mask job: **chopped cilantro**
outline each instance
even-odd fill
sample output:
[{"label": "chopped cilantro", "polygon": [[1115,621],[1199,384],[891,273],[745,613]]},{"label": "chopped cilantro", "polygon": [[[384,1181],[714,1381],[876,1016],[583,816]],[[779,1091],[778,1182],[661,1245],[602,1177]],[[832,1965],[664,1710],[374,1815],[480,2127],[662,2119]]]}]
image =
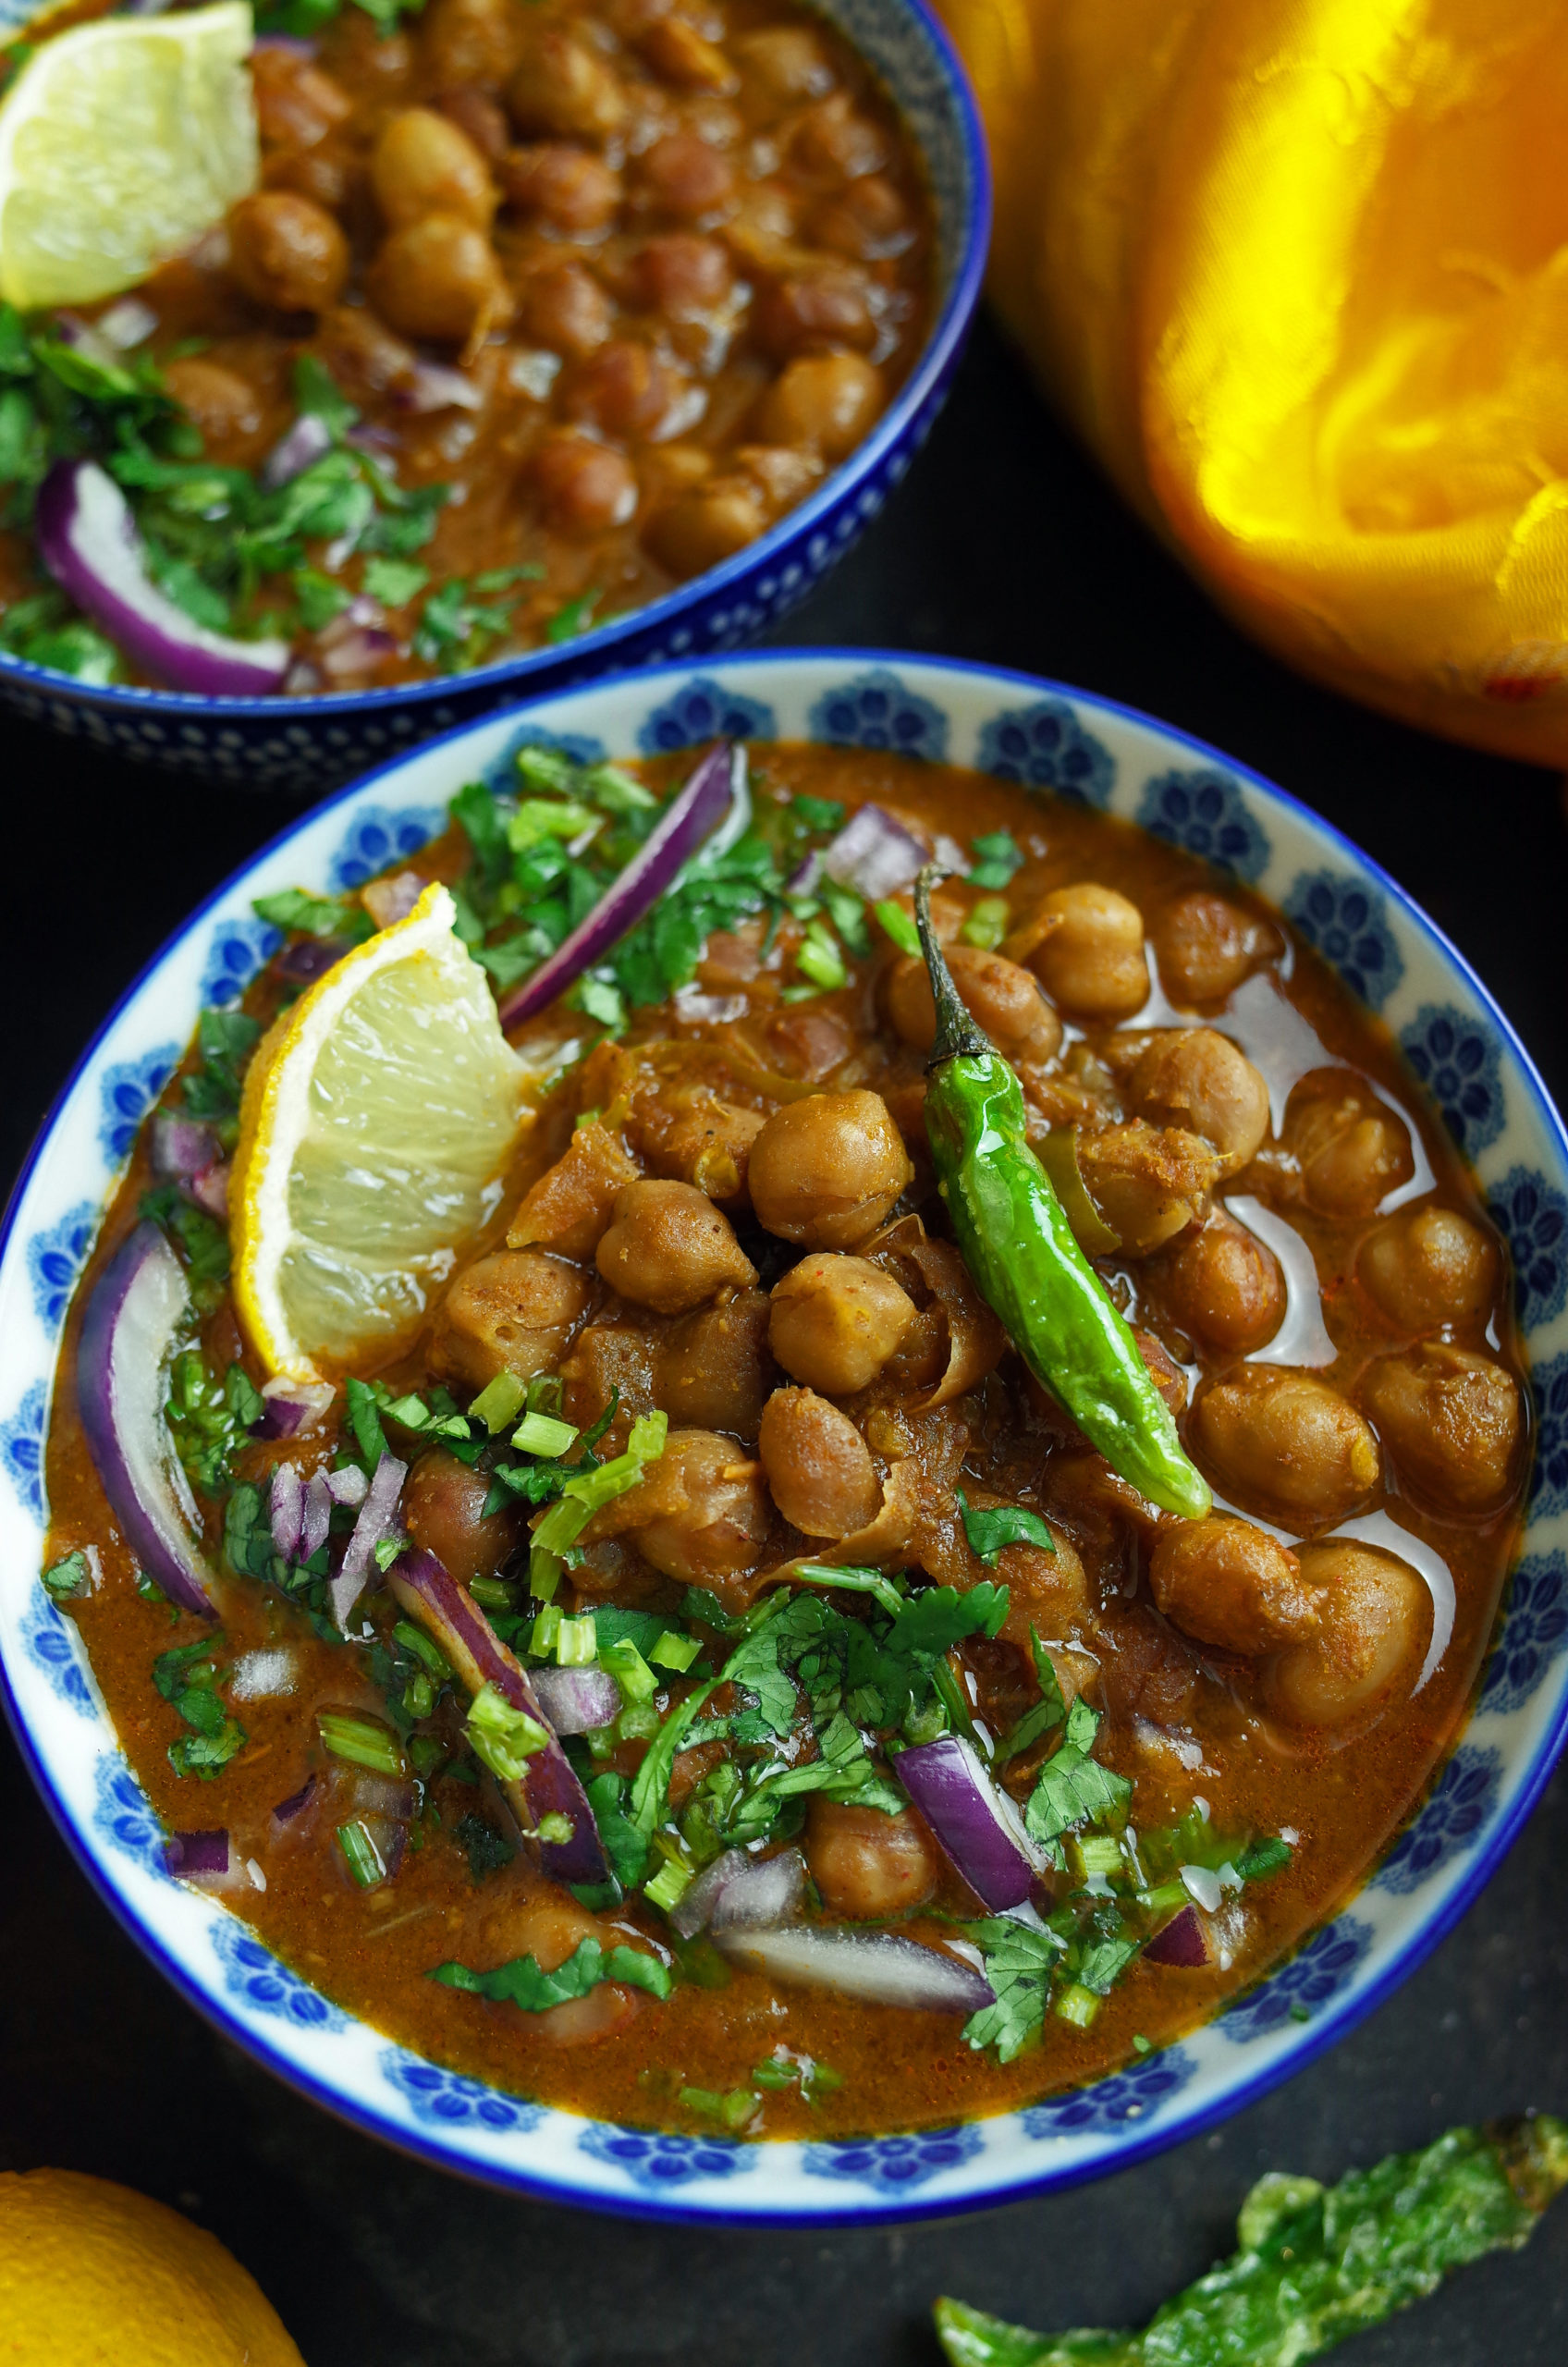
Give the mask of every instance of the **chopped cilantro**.
[{"label": "chopped cilantro", "polygon": [[42,1583],[52,1599],[57,1602],[77,1599],[91,1593],[93,1583],[93,1569],[87,1551],[78,1549],[59,1558],[42,1573]]},{"label": "chopped cilantro", "polygon": [[376,1393],[372,1386],[349,1375],[345,1383],[348,1419],[364,1467],[372,1474],[387,1451]]},{"label": "chopped cilantro", "polygon": [[349,944],[360,943],[374,933],[374,925],[366,910],[355,900],[320,896],[297,889],[278,891],[252,901],[258,916],[279,929],[324,940],[341,940]]},{"label": "chopped cilantro", "polygon": [[1025,1542],[1055,1554],[1055,1543],[1047,1526],[1038,1515],[1022,1505],[1005,1505],[988,1509],[972,1509],[962,1490],[957,1490],[956,1496],[969,1549],[987,1566],[995,1566],[1003,1547]]},{"label": "chopped cilantro", "polygon": [[402,607],[425,589],[431,580],[428,569],[409,560],[387,557],[373,557],[366,562],[362,579],[363,590],[370,596],[391,607]]},{"label": "chopped cilantro", "polygon": [[515,1844],[485,1818],[471,1810],[460,1817],[455,1829],[455,1837],[467,1856],[471,1876],[476,1884],[512,1863],[517,1854]]},{"label": "chopped cilantro", "polygon": [[998,1748],[993,1764],[998,1767],[1030,1749],[1040,1736],[1066,1720],[1067,1707],[1055,1669],[1036,1631],[1031,1626],[1032,1654],[1041,1689],[1042,1699],[1024,1714]]},{"label": "chopped cilantro", "polygon": [[1133,1787],[1126,1778],[1100,1766],[1091,1755],[1100,1723],[1099,1715],[1079,1696],[1068,1713],[1063,1740],[1042,1768],[1025,1810],[1027,1830],[1036,1841],[1048,1845],[1081,1825],[1124,1821]]},{"label": "chopped cilantro", "polygon": [[591,629],[594,612],[604,595],[598,588],[593,588],[564,605],[548,619],[545,629],[546,643],[557,646]]},{"label": "chopped cilantro", "polygon": [[216,1653],[223,1637],[216,1634],[163,1652],[153,1663],[153,1685],[190,1731],[169,1746],[167,1755],[177,1773],[210,1780],[244,1747],[249,1737],[220,1699],[217,1688],[222,1677]]},{"label": "chopped cilantro", "polygon": [[427,1976],[442,1984],[496,2002],[508,2002],[523,2011],[537,2013],[584,1995],[606,1981],[637,1986],[661,2000],[668,1998],[672,1983],[669,1971],[657,1958],[639,1949],[619,1944],[605,1952],[598,1938],[589,1937],[559,1967],[546,1973],[532,1955],[517,1958],[481,1974],[455,1962],[443,1963]]},{"label": "chopped cilantro", "polygon": [[239,1365],[231,1364],[221,1384],[209,1373],[199,1348],[184,1351],[173,1360],[165,1414],[176,1451],[189,1479],[198,1491],[210,1497],[224,1492],[232,1481],[232,1458],[247,1441],[249,1431],[264,1412],[264,1402]]},{"label": "chopped cilantro", "polygon": [[974,837],[971,843],[977,860],[972,866],[968,876],[971,886],[988,890],[1004,889],[1023,864],[1024,858],[1011,834],[1004,829]]}]

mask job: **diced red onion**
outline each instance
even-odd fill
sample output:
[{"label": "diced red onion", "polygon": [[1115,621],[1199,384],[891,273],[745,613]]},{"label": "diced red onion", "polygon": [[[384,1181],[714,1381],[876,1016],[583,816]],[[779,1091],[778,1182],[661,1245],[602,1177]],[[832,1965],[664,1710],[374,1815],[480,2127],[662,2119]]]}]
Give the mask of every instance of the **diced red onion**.
[{"label": "diced red onion", "polygon": [[1207,1968],[1215,1958],[1207,1925],[1194,1906],[1188,1906],[1181,1910],[1142,1951],[1147,1962],[1182,1968]]},{"label": "diced red onion", "polygon": [[619,1687],[606,1670],[596,1666],[560,1668],[543,1667],[531,1672],[531,1680],[545,1711],[547,1722],[558,1735],[584,1734],[611,1723],[622,1706]]},{"label": "diced red onion", "polygon": [[146,1220],[137,1226],[100,1276],[87,1307],[78,1353],[77,1385],[84,1434],[106,1496],[141,1564],[174,1602],[206,1616],[216,1615],[209,1593],[210,1576],[200,1543],[201,1520],[189,1483],[174,1452],[164,1412],[166,1366],[185,1324],[190,1297],[183,1268],[158,1227]]},{"label": "diced red onion", "polygon": [[276,966],[279,975],[294,983],[310,984],[325,974],[350,949],[345,940],[303,938],[289,947],[276,958]]},{"label": "diced red onion", "polygon": [[704,1929],[714,1932],[779,1927],[797,1919],[802,1912],[806,1879],[806,1865],[800,1851],[791,1848],[768,1858],[756,1858],[739,1848],[727,1851],[692,1882],[669,1912],[668,1920],[680,1936],[690,1939]]},{"label": "diced red onion", "polygon": [[933,845],[932,859],[941,866],[944,872],[960,877],[967,877],[972,867],[970,861],[962,847],[947,833],[937,833]]},{"label": "diced red onion", "polygon": [[298,1468],[288,1461],[281,1461],[275,1466],[269,1496],[270,1530],[276,1550],[290,1562],[298,1555],[303,1522],[305,1488]]},{"label": "diced red onion", "polygon": [[302,696],[320,692],[324,686],[324,679],[319,669],[308,661],[297,658],[288,666],[281,688],[285,693],[291,696]]},{"label": "diced red onion", "polygon": [[358,1465],[348,1465],[340,1469],[325,1471],[323,1475],[325,1489],[334,1502],[348,1507],[355,1507],[364,1503],[370,1483],[363,1470]]},{"label": "diced red onion", "polygon": [[270,50],[305,59],[312,59],[317,55],[318,45],[313,40],[282,33],[267,33],[256,36],[252,47],[253,53]]},{"label": "diced red onion", "polygon": [[608,1868],[587,1797],[552,1727],[533,1682],[463,1588],[435,1555],[415,1549],[401,1555],[387,1576],[395,1598],[435,1636],[471,1694],[490,1684],[510,1706],[534,1717],[551,1735],[545,1749],[528,1759],[521,1781],[502,1785],[518,1822],[526,1830],[537,1830],[547,1815],[562,1815],[572,1828],[570,1841],[540,1843],[540,1857],[545,1872],[565,1884],[598,1885],[608,1879]]},{"label": "diced red onion", "polygon": [[298,1558],[302,1563],[311,1561],[326,1541],[329,1534],[333,1498],[327,1475],[318,1470],[309,1481],[306,1491]]},{"label": "diced red onion", "polygon": [[994,1914],[1024,1903],[1047,1860],[1032,1843],[1015,1806],[991,1780],[970,1742],[952,1735],[901,1751],[893,1763],[895,1773],[953,1866]]},{"label": "diced red onion", "polygon": [[1194,1865],[1182,1865],[1178,1870],[1179,1877],[1196,1906],[1207,1913],[1217,1914],[1223,1902],[1223,1887],[1218,1874],[1209,1869]]},{"label": "diced red onion", "polygon": [[901,1935],[857,1928],[802,1924],[781,1929],[724,1932],[716,1941],[729,1958],[780,1979],[885,2005],[969,2015],[995,2002],[994,1991],[976,1969],[950,1956],[924,1946]]},{"label": "diced red onion", "polygon": [[209,1127],[177,1111],[161,1109],[156,1111],[152,1123],[150,1144],[153,1171],[163,1180],[182,1181],[198,1176],[216,1162],[221,1155],[217,1139]]},{"label": "diced red onion", "polygon": [[406,381],[398,381],[390,390],[393,408],[422,415],[452,408],[476,411],[484,407],[484,392],[459,370],[449,365],[420,360]]},{"label": "diced red onion", "polygon": [[389,878],[370,881],[361,892],[361,901],[379,929],[385,929],[406,918],[414,908],[427,883],[413,871],[405,870]]},{"label": "diced red onion", "polygon": [[319,663],[322,672],[334,680],[362,674],[371,670],[398,650],[397,637],[385,630],[368,627],[357,627],[320,653]]},{"label": "diced red onion", "polygon": [[62,459],[52,466],[36,497],[35,524],[39,552],[50,572],[71,597],[139,663],[173,688],[213,696],[261,695],[278,689],[292,659],[289,645],[280,639],[241,641],[200,625],[155,586],[146,570],[145,552],[129,507],[119,488],[97,461]]},{"label": "diced red onion", "polygon": [[58,341],[104,368],[116,369],[120,367],[119,351],[102,332],[98,325],[90,323],[73,312],[62,311],[55,314],[54,328]]},{"label": "diced red onion", "polygon": [[408,1466],[385,1450],[374,1473],[338,1570],[331,1582],[329,1595],[333,1617],[339,1628],[346,1628],[348,1619],[364,1587],[371,1568],[374,1549],[394,1532],[395,1516]]},{"label": "diced red onion", "polygon": [[832,879],[855,889],[870,901],[881,901],[912,882],[929,859],[927,848],[900,822],[875,803],[862,805],[831,841],[823,855],[824,867]]},{"label": "diced red onion", "polygon": [[227,1829],[213,1829],[174,1834],[165,1840],[164,1851],[167,1872],[178,1878],[225,1875],[229,1871],[230,1847]]},{"label": "diced red onion", "polygon": [[594,908],[555,952],[500,1002],[502,1027],[510,1029],[553,1002],[582,973],[597,963],[665,893],[683,865],[737,803],[747,798],[745,749],[721,741],[701,760],[683,788],[664,810],[650,835]]},{"label": "diced red onion", "polygon": [[99,334],[118,352],[128,351],[145,342],[158,326],[158,316],[150,305],[135,295],[129,295],[119,300],[100,315],[95,325]]},{"label": "diced red onion", "polygon": [[325,421],[317,413],[302,411],[262,461],[258,473],[261,484],[271,491],[287,485],[332,448],[332,435]]},{"label": "diced red onion", "polygon": [[396,451],[398,440],[393,432],[382,426],[368,423],[360,423],[347,431],[346,441],[359,448],[383,454]]},{"label": "diced red onion", "polygon": [[230,1167],[227,1161],[217,1161],[190,1179],[184,1187],[188,1196],[206,1213],[221,1222],[227,1219]]},{"label": "diced red onion", "polygon": [[291,1824],[304,1812],[313,1797],[317,1784],[317,1776],[312,1772],[299,1790],[273,1809],[272,1817],[275,1823],[281,1826]]},{"label": "diced red onion", "polygon": [[816,850],[810,850],[800,861],[784,884],[785,893],[803,897],[813,892],[820,880],[824,867],[822,852]]},{"label": "diced red onion", "polygon": [[314,1428],[329,1410],[337,1391],[328,1383],[305,1383],[276,1378],[263,1384],[261,1392],[267,1409],[255,1433],[260,1437],[277,1438],[303,1435]]}]

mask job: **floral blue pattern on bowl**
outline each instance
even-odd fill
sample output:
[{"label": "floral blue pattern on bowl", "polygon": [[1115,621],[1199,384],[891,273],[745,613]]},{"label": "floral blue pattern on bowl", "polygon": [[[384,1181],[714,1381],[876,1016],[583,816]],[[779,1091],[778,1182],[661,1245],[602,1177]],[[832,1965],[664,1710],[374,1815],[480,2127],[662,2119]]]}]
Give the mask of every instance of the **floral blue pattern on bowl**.
[{"label": "floral blue pattern on bowl", "polygon": [[[1544,1784],[1568,1719],[1568,1147],[1528,1058],[1464,965],[1389,879],[1314,816],[1214,751],[1082,693],[981,667],[853,651],[775,654],[650,668],[496,717],[399,760],[310,816],[214,899],[147,975],[92,1047],[22,1178],[0,1264],[0,1671],[24,1749],[82,1862],[141,1943],[241,2046],[358,2124],[435,2162],[517,2190],[606,2208],[704,2220],[806,2222],[941,2213],[1083,2178],[1170,2141],[1256,2095],[1385,1997],[1464,1908]],[[1088,2087],[962,2127],[846,2142],[763,2142],[619,2128],[508,2096],[410,2054],[316,1992],[244,1928],[212,1889],[169,1879],[159,1821],[125,1762],[61,1612],[43,1597],[43,1434],[48,1385],[70,1287],[143,1110],[195,1022],[221,945],[223,976],[239,976],[254,896],[298,885],[324,892],[372,860],[398,859],[439,827],[445,802],[466,779],[498,777],[523,740],[612,759],[705,733],[737,715],[780,739],[877,732],[1138,818],[1154,783],[1220,781],[1226,795],[1202,820],[1223,832],[1234,811],[1251,826],[1228,844],[1264,896],[1304,912],[1317,941],[1428,1069],[1516,1254],[1522,1330],[1538,1405],[1542,1458],[1528,1531],[1470,1728],[1367,1889],[1214,2023]],[[1072,781],[1038,777],[1073,750],[1084,757]],[[1161,820],[1186,828],[1162,789]]]},{"label": "floral blue pattern on bowl", "polygon": [[777,736],[774,716],[765,704],[728,689],[708,678],[696,677],[650,713],[638,736],[639,752],[653,757],[701,744],[717,738],[770,740]]},{"label": "floral blue pattern on bowl", "polygon": [[[440,733],[523,698],[537,698],[596,679],[683,660],[693,665],[743,645],[795,607],[854,543],[902,480],[943,404],[978,301],[988,240],[991,194],[985,143],[966,77],[926,0],[821,0],[826,12],[876,69],[921,152],[936,218],[937,280],[932,330],[909,375],[867,438],[808,497],[753,545],[667,595],[566,643],[431,681],[304,699],[223,700],[125,686],[94,686],[0,652],[0,698],[31,719],[132,758],[201,775],[211,782],[321,792]],[[37,13],[31,0],[0,0],[23,15]]]},{"label": "floral blue pattern on bowl", "polygon": [[279,931],[258,919],[226,921],[214,934],[201,985],[202,1000],[205,1005],[223,1006],[238,1000],[247,986],[282,941]]},{"label": "floral blue pattern on bowl", "polygon": [[1136,817],[1152,835],[1248,882],[1255,882],[1267,867],[1270,851],[1268,839],[1250,809],[1237,781],[1227,773],[1211,767],[1168,771],[1147,781]]},{"label": "floral blue pattern on bowl", "polygon": [[411,857],[446,826],[446,814],[437,807],[397,813],[372,806],[357,814],[328,866],[328,885],[334,894],[349,893],[400,858]]}]

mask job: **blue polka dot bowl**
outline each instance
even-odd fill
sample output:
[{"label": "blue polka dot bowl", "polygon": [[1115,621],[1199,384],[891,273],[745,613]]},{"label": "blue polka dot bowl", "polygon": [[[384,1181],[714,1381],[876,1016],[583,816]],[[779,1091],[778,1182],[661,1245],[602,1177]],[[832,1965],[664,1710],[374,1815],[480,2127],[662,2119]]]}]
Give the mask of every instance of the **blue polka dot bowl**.
[{"label": "blue polka dot bowl", "polygon": [[[133,987],[84,1057],[18,1187],[0,1257],[0,1669],[18,1740],[63,1833],[110,1906],[172,1982],[227,2035],[332,2111],[410,2152],[502,2187],[625,2213],[768,2224],[937,2214],[1089,2178],[1202,2130],[1295,2071],[1390,1995],[1473,1900],[1540,1794],[1568,1726],[1568,1140],[1523,1047],[1479,982],[1428,919],[1356,848],[1270,784],[1177,732],[1079,692],[972,664],[843,651],[764,654],[655,668],[552,695],[459,730],[385,767],[309,814],[208,901]],[[750,2143],[604,2125],[495,2090],[409,2054],[318,1993],[216,1903],[168,1877],[157,1820],[120,1752],[72,1625],[42,1590],[46,1407],[65,1308],[140,1122],[205,1003],[235,996],[276,941],[254,919],[251,899],[293,885],[335,891],[424,842],[461,783],[500,771],[524,740],[594,759],[674,751],[718,734],[855,745],[967,766],[1127,818],[1258,889],[1289,915],[1395,1037],[1472,1163],[1513,1253],[1521,1329],[1533,1374],[1537,1446],[1528,1527],[1467,1727],[1363,1889],[1294,1953],[1207,2026],[1094,2083],[993,2119],[844,2141]]]},{"label": "blue polka dot bowl", "polygon": [[821,485],[751,546],[656,601],[564,644],[424,682],[311,697],[223,699],[125,686],[94,686],[0,651],[0,700],[37,721],[119,754],[230,784],[317,796],[425,739],[523,697],[667,660],[692,664],[747,644],[800,603],[878,514],[905,474],[944,401],[979,298],[989,233],[990,194],[985,142],[963,69],[925,0],[818,0],[824,11],[878,72],[923,156],[936,222],[936,277],[932,332],[908,377],[871,435]]}]

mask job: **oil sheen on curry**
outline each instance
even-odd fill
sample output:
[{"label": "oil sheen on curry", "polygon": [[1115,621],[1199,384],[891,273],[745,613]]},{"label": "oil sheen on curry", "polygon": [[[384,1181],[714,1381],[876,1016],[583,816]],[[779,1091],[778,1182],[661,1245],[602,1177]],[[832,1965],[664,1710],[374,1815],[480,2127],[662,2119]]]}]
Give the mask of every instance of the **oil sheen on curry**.
[{"label": "oil sheen on curry", "polygon": [[[129,678],[202,692],[319,693],[425,679],[572,638],[736,556],[818,485],[865,438],[913,363],[930,325],[934,245],[919,153],[868,66],[822,17],[776,0],[441,0],[367,8],[349,0],[286,0],[258,12],[260,36],[248,62],[259,142],[258,181],[208,236],[114,301],[56,313],[0,311],[0,647],[97,681]],[[129,533],[146,578],[144,632],[117,627],[58,513],[87,517],[75,540]]]},{"label": "oil sheen on curry", "polygon": [[[618,2121],[766,2136],[918,2128],[1012,2106],[1096,2077],[1191,2027],[1258,1978],[1360,1883],[1464,1724],[1515,1540],[1529,1445],[1506,1261],[1467,1172],[1387,1036],[1274,912],[1221,875],[1109,817],[983,777],[859,750],[766,744],[618,768],[526,748],[501,784],[463,790],[445,837],[356,897],[263,899],[281,948],[239,1005],[210,1013],[137,1149],[70,1318],[48,1442],[52,1592],[77,1619],[127,1752],[169,1832],[171,1858],[326,1993],[420,2053],[501,2087]],[[407,1045],[462,1016],[455,1049],[398,1101]],[[401,1213],[334,1219],[335,1159]]]}]

